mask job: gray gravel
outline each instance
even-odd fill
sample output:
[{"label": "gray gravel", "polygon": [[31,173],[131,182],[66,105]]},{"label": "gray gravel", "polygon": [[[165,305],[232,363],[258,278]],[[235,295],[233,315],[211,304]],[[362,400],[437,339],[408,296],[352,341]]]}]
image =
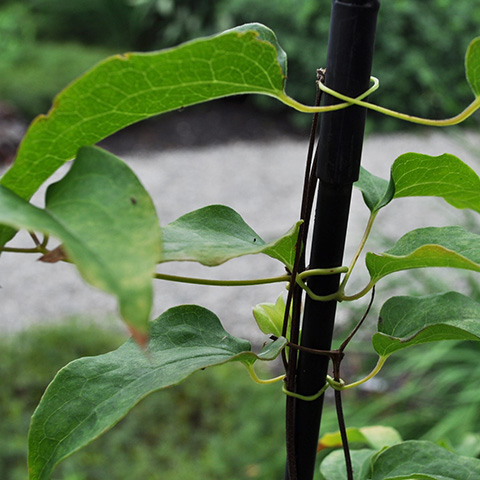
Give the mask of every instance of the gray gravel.
[{"label": "gray gravel", "polygon": [[[202,148],[153,153],[147,152],[125,158],[152,195],[162,224],[168,223],[184,213],[206,205],[219,203],[232,206],[266,241],[284,233],[297,220],[307,142],[284,141],[276,143],[236,143],[213,148]],[[0,257],[0,327],[3,332],[15,332],[34,323],[56,322],[70,316],[105,319],[119,326],[115,299],[95,290],[84,283],[71,265],[61,263],[48,265],[37,262],[34,256],[5,253]],[[273,302],[283,289],[280,284],[260,287],[226,288],[183,285],[156,281],[154,315],[172,306],[184,303],[197,303],[215,311],[230,333],[258,341],[262,338],[255,331],[251,307],[260,302]],[[470,134],[461,138],[437,132],[418,136],[402,134],[369,137],[365,144],[363,165],[373,173],[388,178],[390,165],[397,156],[408,151],[415,151],[432,155],[454,153],[475,168],[479,164],[480,137]],[[410,229],[426,225],[437,226],[462,223],[466,221],[465,213],[456,211],[440,199],[398,199],[377,218],[375,232],[382,232],[379,242],[397,238]],[[250,278],[282,274],[282,265],[264,256],[251,256],[234,260],[214,269],[187,263],[162,265],[160,271],[213,278]],[[346,259],[350,259],[361,236],[367,216],[360,194],[354,191]],[[363,285],[367,279],[361,267],[350,288]],[[14,244],[26,244],[26,237],[18,234]],[[42,191],[33,200],[41,206]],[[64,168],[55,178],[65,174]]]}]

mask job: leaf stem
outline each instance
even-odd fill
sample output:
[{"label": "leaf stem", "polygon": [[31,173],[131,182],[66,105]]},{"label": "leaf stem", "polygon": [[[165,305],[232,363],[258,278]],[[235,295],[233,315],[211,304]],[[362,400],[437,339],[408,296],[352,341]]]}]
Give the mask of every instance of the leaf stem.
[{"label": "leaf stem", "polygon": [[374,221],[378,212],[377,212],[371,213],[369,218],[362,238],[360,242],[356,252],[353,258],[346,274],[339,288],[339,290],[343,296],[346,286],[352,273],[355,266],[367,241],[372,229]]},{"label": "leaf stem", "polygon": [[282,380],[286,377],[284,374],[273,378],[267,379],[263,379],[259,378],[254,368],[254,363],[245,364],[246,366],[249,374],[253,381],[258,384],[264,385],[268,384],[272,384]]},{"label": "leaf stem", "polygon": [[165,274],[157,273],[154,274],[154,278],[161,280],[183,283],[196,284],[210,286],[250,286],[273,283],[288,282],[291,276],[287,274],[275,277],[262,278],[247,280],[222,280],[187,277]]},{"label": "leaf stem", "polygon": [[437,126],[439,127],[457,125],[473,114],[476,110],[480,108],[480,97],[476,97],[474,101],[461,113],[451,118],[438,120],[422,118],[402,113],[364,101],[358,97],[359,98],[352,98],[337,92],[324,85],[319,83],[319,88],[323,91],[339,99],[354,105],[360,106],[401,120],[428,126]]},{"label": "leaf stem", "polygon": [[341,390],[345,390],[353,388],[358,386],[366,382],[372,378],[377,375],[383,366],[389,355],[379,356],[378,362],[374,368],[367,376],[362,379],[352,383],[341,386],[337,386],[329,382],[331,386],[335,389]]},{"label": "leaf stem", "polygon": [[[301,103],[290,97],[284,92],[278,95],[278,99],[287,105],[303,113],[322,113],[334,111],[346,108],[357,102],[361,102],[361,101],[379,88],[379,80],[375,77],[371,76],[371,80],[373,84],[368,90],[355,99],[351,99],[350,97],[346,97],[346,99],[343,103],[327,106],[308,106]],[[320,89],[325,92],[330,93],[330,89],[324,85],[320,80],[317,83]]]}]

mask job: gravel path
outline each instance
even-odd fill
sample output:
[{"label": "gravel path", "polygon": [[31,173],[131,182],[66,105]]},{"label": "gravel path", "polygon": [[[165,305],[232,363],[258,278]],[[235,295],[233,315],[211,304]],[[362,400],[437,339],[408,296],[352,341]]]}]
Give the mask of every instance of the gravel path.
[{"label": "gravel path", "polygon": [[[162,224],[168,223],[184,213],[206,205],[218,203],[229,205],[240,213],[248,224],[267,241],[283,233],[295,222],[298,214],[307,143],[293,140],[274,143],[236,143],[220,146],[153,153],[149,152],[124,158],[135,171],[154,199]],[[72,266],[60,263],[48,265],[37,262],[33,255],[3,254],[0,260],[0,327],[4,333],[26,328],[33,323],[58,321],[69,316],[107,318],[119,325],[114,299],[85,285]],[[257,341],[261,339],[255,332],[251,307],[260,302],[273,302],[283,289],[280,285],[234,288],[194,286],[156,281],[154,314],[158,314],[172,306],[184,303],[197,303],[215,311],[230,332]],[[478,170],[480,145],[480,137],[472,135],[462,139],[440,133],[417,136],[402,134],[369,137],[365,144],[363,165],[373,173],[388,178],[390,164],[400,154],[411,150],[436,156],[445,152],[454,153]],[[403,199],[395,202],[377,218],[376,232],[382,231],[380,242],[396,238],[413,228],[429,225],[438,226],[466,222],[466,214],[455,210],[442,201],[434,199]],[[160,270],[165,272],[214,278],[250,278],[282,274],[282,267],[273,260],[258,255],[233,260],[220,267],[213,269],[185,263],[163,265]],[[350,259],[368,216],[359,192],[354,191],[346,259]],[[365,277],[361,270],[351,287],[364,285]],[[26,243],[20,234],[14,243]],[[41,194],[34,198],[35,203],[41,204]]]}]

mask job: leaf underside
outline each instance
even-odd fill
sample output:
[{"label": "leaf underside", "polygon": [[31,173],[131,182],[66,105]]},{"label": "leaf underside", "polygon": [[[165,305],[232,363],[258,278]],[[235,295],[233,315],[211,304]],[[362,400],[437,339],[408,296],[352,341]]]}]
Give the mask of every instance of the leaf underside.
[{"label": "leaf underside", "polygon": [[133,331],[143,334],[147,333],[153,293],[152,280],[157,261],[161,256],[161,233],[158,220],[152,200],[129,167],[116,157],[96,147],[85,147],[80,150],[69,172],[58,182],[50,186],[46,193],[46,209],[37,208],[0,185],[0,224],[44,233],[55,237],[61,241],[69,259],[73,261],[84,279],[92,285],[117,297],[123,318]]},{"label": "leaf underside", "polygon": [[211,366],[233,361],[250,364],[258,360],[273,360],[285,345],[285,339],[268,344],[260,354],[254,354],[248,341],[231,336],[223,329],[218,318],[205,308],[193,305],[174,307],[164,313],[152,323],[150,344],[147,351],[142,351],[131,339],[117,350],[107,354],[75,360],[61,370],[48,387],[32,418],[29,436],[29,462],[30,480],[45,480],[50,478],[51,471],[57,463],[96,438],[112,427],[132,409],[142,398],[155,391],[177,384],[196,371]]}]

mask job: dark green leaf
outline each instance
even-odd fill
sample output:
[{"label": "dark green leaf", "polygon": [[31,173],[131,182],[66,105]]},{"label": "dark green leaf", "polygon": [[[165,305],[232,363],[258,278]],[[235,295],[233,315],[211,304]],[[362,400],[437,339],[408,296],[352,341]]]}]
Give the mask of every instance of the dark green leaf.
[{"label": "dark green leaf", "polygon": [[373,347],[380,356],[387,356],[398,350],[423,343],[446,340],[480,340],[480,304],[469,298],[456,292],[419,297],[393,297],[386,301],[380,312],[377,330],[372,339]]},{"label": "dark green leaf", "polygon": [[480,272],[480,236],[473,234],[460,227],[428,227],[411,231],[405,235],[390,249],[381,254],[367,253],[366,258],[366,264],[373,282],[377,282],[381,278],[392,273],[409,269],[429,267],[450,267],[470,270]]},{"label": "dark green leaf", "polygon": [[469,83],[476,97],[480,97],[480,37],[476,37],[470,44],[467,50],[465,63],[466,67],[466,76]]},{"label": "dark green leaf", "polygon": [[195,261],[210,266],[219,265],[230,259],[244,255],[263,253],[279,260],[291,269],[294,260],[296,240],[300,223],[296,224],[292,229],[279,239],[267,243],[254,231],[246,224],[240,215],[230,208],[222,205],[212,205],[186,214],[163,228],[163,261]]},{"label": "dark green leaf", "polygon": [[62,242],[68,256],[76,265],[84,279],[93,285],[118,297],[122,316],[135,334],[146,334],[152,302],[152,279],[156,264],[161,255],[161,233],[153,203],[148,194],[130,169],[118,158],[100,149],[93,147],[84,147],[80,151],[70,170],[63,179],[49,187],[47,191],[45,211],[35,207],[5,188],[0,186],[0,224],[42,232],[56,237]]},{"label": "dark green leaf", "polygon": [[419,196],[433,196],[440,197],[458,209],[468,208],[480,213],[480,180],[478,176],[469,166],[453,155],[445,154],[436,157],[415,153],[407,153],[397,158],[391,168],[390,182],[375,176],[364,169],[361,170],[359,181],[354,185],[362,191],[365,202],[370,210],[375,213],[388,204],[392,199],[397,198]]},{"label": "dark green leaf", "polygon": [[480,478],[480,460],[456,455],[447,450],[432,443],[424,441],[407,441],[389,448],[379,454],[375,459],[373,466],[372,480],[411,480],[415,479],[428,480],[471,480]]},{"label": "dark green leaf", "polygon": [[151,326],[151,339],[147,351],[143,351],[131,340],[115,351],[95,357],[88,357],[76,360],[64,367],[50,384],[32,418],[29,436],[29,462],[30,480],[49,480],[53,468],[60,461],[99,436],[112,427],[132,409],[142,398],[155,391],[177,384],[196,371],[211,366],[233,361],[238,361],[249,364],[258,359],[271,360],[280,352],[285,343],[285,338],[270,344],[258,355],[254,354],[248,341],[231,336],[224,330],[216,316],[211,312],[199,306],[190,305],[172,308],[160,316]]}]

